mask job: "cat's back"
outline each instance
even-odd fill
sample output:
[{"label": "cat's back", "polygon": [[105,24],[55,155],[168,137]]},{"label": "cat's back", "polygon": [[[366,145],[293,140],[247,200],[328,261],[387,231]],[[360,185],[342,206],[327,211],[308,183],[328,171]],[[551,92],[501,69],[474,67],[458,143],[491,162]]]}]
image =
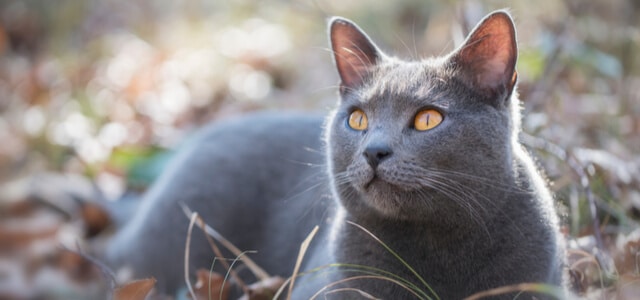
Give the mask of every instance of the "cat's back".
[{"label": "cat's back", "polygon": [[[210,143],[227,148],[230,145],[240,145],[253,144],[257,146],[278,147],[287,147],[294,144],[310,144],[307,146],[320,146],[320,140],[324,118],[322,115],[302,112],[289,112],[267,111],[250,113],[213,122],[202,128],[193,142],[206,144]],[[236,150],[263,150],[254,146]]]},{"label": "cat's back", "polygon": [[[250,114],[214,123],[203,128],[181,148],[161,176],[145,195],[136,216],[114,237],[106,254],[111,265],[118,267],[126,265],[133,267],[136,277],[155,276],[161,289],[174,290],[183,277],[183,258],[189,219],[181,211],[181,206],[185,206],[201,215],[205,222],[220,232],[240,249],[258,251],[258,255],[252,257],[259,264],[277,274],[289,272],[293,266],[293,258],[278,256],[282,253],[293,253],[312,228],[326,213],[327,180],[324,165],[325,159],[322,140],[323,117],[301,113],[266,112]],[[203,235],[197,230],[193,233],[190,257],[192,269],[210,264],[214,256]],[[279,227],[296,228],[285,237],[276,235],[284,230]],[[275,251],[289,246],[292,251]]]},{"label": "cat's back", "polygon": [[186,195],[218,192],[231,193],[237,196],[235,202],[242,201],[242,194],[253,189],[255,193],[275,192],[279,190],[287,193],[296,180],[305,174],[324,173],[322,166],[325,160],[322,139],[322,130],[323,118],[318,115],[289,112],[261,112],[243,115],[212,123],[202,128],[182,147],[154,188]]}]

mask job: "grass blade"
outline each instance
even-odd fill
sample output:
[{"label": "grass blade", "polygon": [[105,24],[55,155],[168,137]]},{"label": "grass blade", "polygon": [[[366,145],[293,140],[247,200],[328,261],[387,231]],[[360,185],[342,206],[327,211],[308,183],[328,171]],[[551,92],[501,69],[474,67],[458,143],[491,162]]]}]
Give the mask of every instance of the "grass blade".
[{"label": "grass blade", "polygon": [[388,281],[398,285],[404,288],[415,296],[419,299],[425,299],[418,294],[412,289],[408,287],[401,282],[387,277],[376,275],[362,275],[360,276],[354,276],[342,279],[331,283],[325,286],[321,289],[316,292],[310,299],[311,300],[315,299],[324,291],[334,286],[345,282],[362,279],[376,279]]},{"label": "grass blade", "polygon": [[289,286],[287,300],[290,300],[292,293],[294,284],[302,262],[302,260],[313,238],[316,234],[319,228],[318,226],[315,226],[308,236],[305,239],[301,245],[299,253],[296,262]]},{"label": "grass blade", "polygon": [[346,222],[360,229],[372,237],[397,259],[425,286],[434,296],[436,299],[440,300],[439,296],[435,292],[425,280],[401,257],[387,245],[381,240],[372,233],[360,225],[350,221]]},{"label": "grass blade", "polygon": [[193,212],[195,213],[191,213],[190,220],[186,240],[184,260],[184,279],[190,294],[193,299],[197,299],[189,278],[189,258],[191,238],[193,229],[197,219],[197,213]]}]

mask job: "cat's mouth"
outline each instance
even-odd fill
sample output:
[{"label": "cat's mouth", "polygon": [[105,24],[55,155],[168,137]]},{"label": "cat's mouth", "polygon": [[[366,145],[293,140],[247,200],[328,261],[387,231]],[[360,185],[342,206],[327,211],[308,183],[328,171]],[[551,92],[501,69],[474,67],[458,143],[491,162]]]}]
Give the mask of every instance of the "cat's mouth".
[{"label": "cat's mouth", "polygon": [[415,182],[411,181],[409,177],[400,170],[393,168],[389,169],[382,167],[375,169],[366,166],[355,164],[348,169],[348,172],[351,183],[358,191],[365,193],[386,193],[409,192],[421,188]]},{"label": "cat's mouth", "polygon": [[382,181],[377,174],[374,174],[370,180],[364,185],[364,189],[367,190],[371,187],[374,182],[378,181]]},{"label": "cat's mouth", "polygon": [[415,184],[409,184],[406,180],[402,180],[396,176],[379,171],[374,171],[370,178],[362,187],[364,191],[380,191],[380,189],[387,191],[391,190],[395,192],[410,192],[420,188],[415,186]]},{"label": "cat's mouth", "polygon": [[374,173],[372,177],[364,186],[364,190],[366,191],[370,191],[375,188],[377,191],[379,187],[380,188],[384,188],[384,190],[388,190],[389,188],[394,189],[403,189],[403,187],[399,185],[398,184],[388,180],[385,180],[380,174],[376,173]]}]

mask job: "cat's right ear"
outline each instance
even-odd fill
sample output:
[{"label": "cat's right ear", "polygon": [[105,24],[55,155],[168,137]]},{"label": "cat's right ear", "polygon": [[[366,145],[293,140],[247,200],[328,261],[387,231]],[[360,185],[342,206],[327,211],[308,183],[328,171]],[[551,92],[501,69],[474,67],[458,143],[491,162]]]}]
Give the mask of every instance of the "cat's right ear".
[{"label": "cat's right ear", "polygon": [[356,89],[362,85],[370,69],[382,58],[382,54],[366,34],[356,25],[352,22],[344,18],[334,17],[329,22],[330,42],[333,53],[336,66],[341,80],[340,87],[340,92],[344,93],[352,89]]},{"label": "cat's right ear", "polygon": [[463,45],[456,51],[451,59],[453,63],[457,65],[466,81],[476,89],[490,93],[492,96],[503,95],[510,96],[515,86],[518,77],[515,69],[517,58],[517,42],[514,22],[507,11],[496,11],[483,19],[469,35]]}]

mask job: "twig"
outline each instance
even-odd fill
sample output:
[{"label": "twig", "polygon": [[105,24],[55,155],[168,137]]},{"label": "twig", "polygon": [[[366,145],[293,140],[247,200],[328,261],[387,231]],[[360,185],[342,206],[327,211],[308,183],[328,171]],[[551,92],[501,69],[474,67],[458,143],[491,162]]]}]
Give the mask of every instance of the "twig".
[{"label": "twig", "polygon": [[197,299],[197,298],[193,289],[191,283],[189,279],[189,260],[190,246],[191,238],[193,227],[197,218],[197,214],[192,212],[190,219],[186,241],[185,249],[184,262],[184,279],[190,294],[191,294],[192,299]]},{"label": "twig", "polygon": [[319,227],[316,225],[302,243],[300,248],[294,269],[289,286],[287,300],[290,300],[292,295],[293,289],[294,284],[302,262],[302,260],[312,240],[318,231]]},{"label": "twig", "polygon": [[[222,252],[209,234],[204,234],[210,246],[213,250],[216,256],[220,258],[220,262],[227,271],[228,275],[232,277],[241,288],[245,294],[249,294],[249,289],[246,284],[237,274],[233,269],[231,265],[227,261],[222,253]],[[194,212],[197,218],[196,223],[200,229],[206,226],[203,220],[199,214]],[[234,259],[234,263],[239,258]]]},{"label": "twig", "polygon": [[89,255],[83,252],[80,246],[78,241],[76,241],[77,250],[70,249],[64,245],[60,245],[61,248],[66,251],[77,254],[88,261],[99,269],[103,277],[107,280],[109,287],[106,299],[112,299],[112,294],[116,287],[116,282],[115,275],[111,269],[103,263]]},{"label": "twig", "polygon": [[[236,247],[222,235],[214,229],[205,223],[203,219],[198,215],[196,225],[208,235],[208,236],[212,237],[219,242],[228,250],[234,254],[237,257],[241,256],[241,259],[245,264],[254,274],[260,281],[265,280],[271,277],[268,273],[261,268],[252,260],[247,256],[242,256],[243,253],[246,253]],[[185,205],[181,202],[181,206],[186,216],[188,217],[192,215],[192,211]]]}]

